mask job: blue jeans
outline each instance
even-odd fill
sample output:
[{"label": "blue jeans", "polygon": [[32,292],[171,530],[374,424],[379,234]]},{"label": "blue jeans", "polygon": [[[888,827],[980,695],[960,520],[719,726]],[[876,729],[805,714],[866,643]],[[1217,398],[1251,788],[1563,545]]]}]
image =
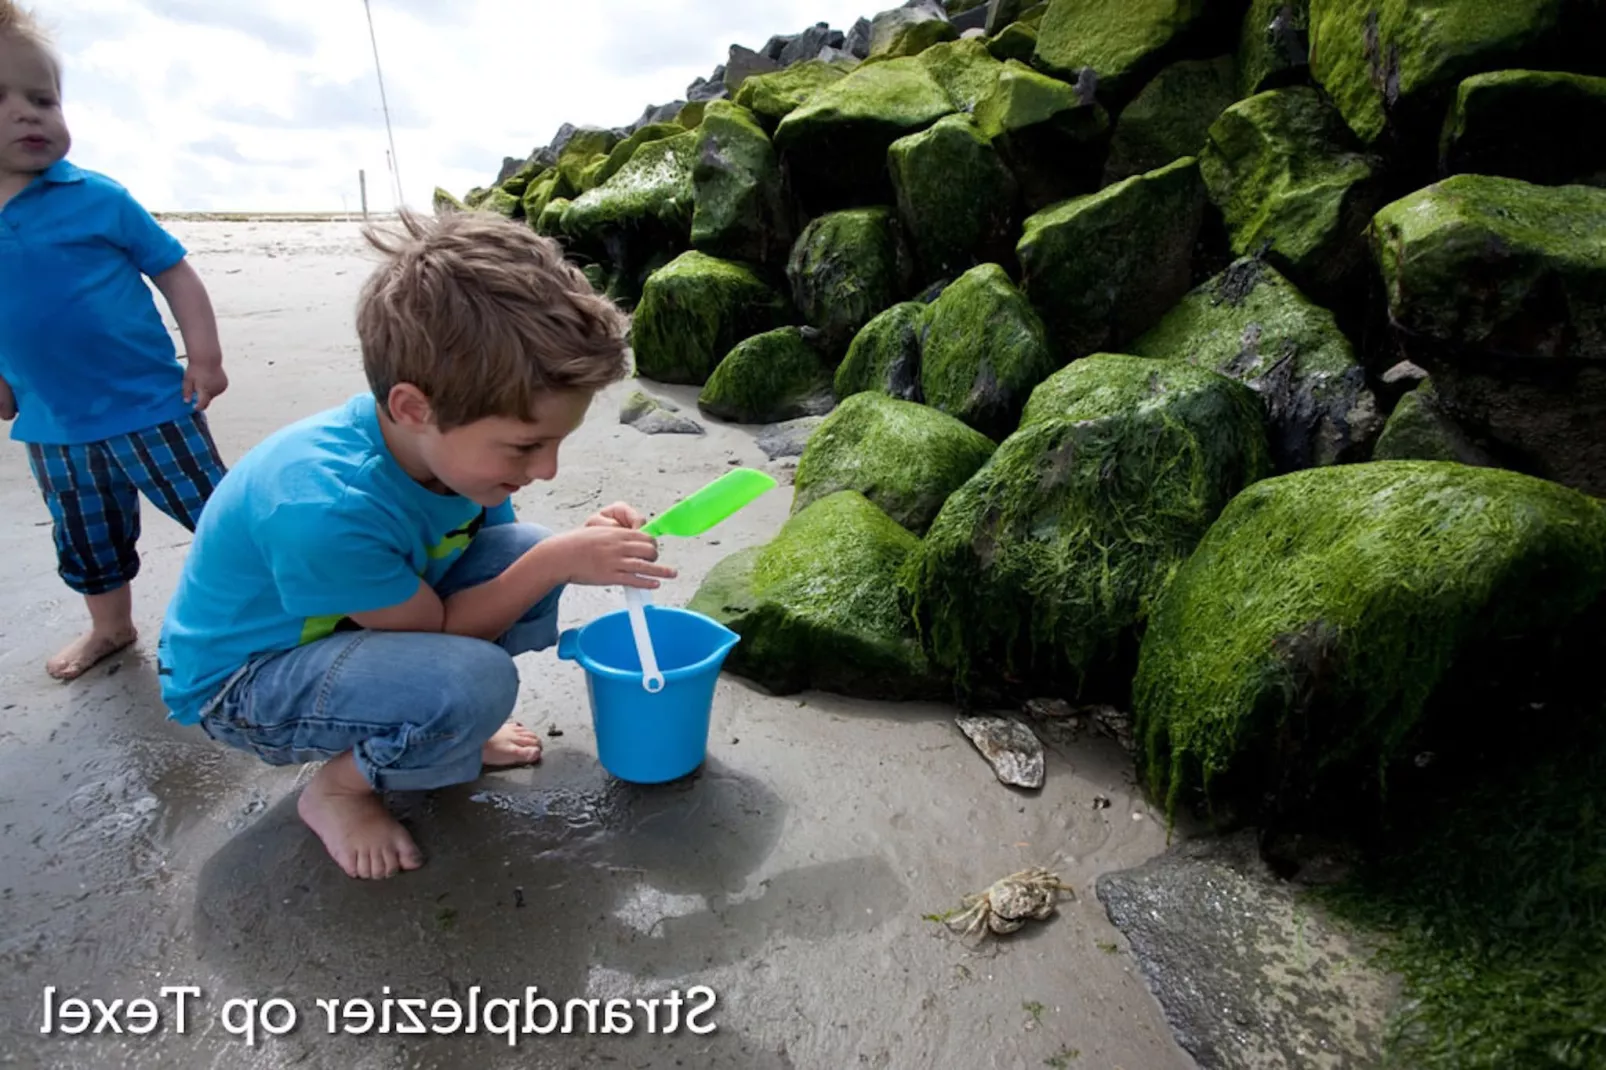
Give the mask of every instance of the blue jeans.
[{"label": "blue jeans", "polygon": [[[542,598],[495,642],[444,634],[361,630],[340,632],[302,647],[254,659],[208,706],[200,723],[210,738],[249,752],[276,766],[330,759],[350,749],[363,776],[379,791],[422,791],[470,781],[481,773],[481,748],[508,720],[516,703],[519,680],[512,656],[555,645],[561,585]],[[483,528],[435,589],[442,598],[494,578],[551,532],[523,523]]]}]

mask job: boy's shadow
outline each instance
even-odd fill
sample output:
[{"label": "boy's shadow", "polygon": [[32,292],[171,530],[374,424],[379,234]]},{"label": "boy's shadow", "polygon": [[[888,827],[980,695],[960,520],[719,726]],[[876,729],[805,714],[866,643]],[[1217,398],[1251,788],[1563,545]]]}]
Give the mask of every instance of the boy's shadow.
[{"label": "boy's shadow", "polygon": [[[204,863],[197,883],[195,935],[203,959],[240,995],[265,999],[279,994],[311,1012],[316,998],[378,997],[386,985],[394,995],[466,1000],[471,986],[481,986],[481,998],[520,998],[531,984],[560,1005],[569,998],[651,998],[698,983],[695,976],[756,954],[775,937],[809,940],[877,927],[904,903],[907,891],[885,860],[870,857],[796,868],[746,888],[780,838],[786,805],[764,785],[711,760],[694,776],[668,785],[634,786],[610,778],[589,754],[559,750],[531,771],[499,774],[471,786],[391,802],[429,856],[424,868],[384,882],[353,881],[337,869],[296,815],[294,795],[282,800]],[[717,1035],[665,1037],[526,1037],[516,1050],[480,1037],[405,1037],[409,1065],[458,1065],[471,1056],[484,1066],[519,1051],[526,1067],[535,1046],[571,1060],[587,1050],[630,1044],[632,1055],[673,1065],[675,1053],[751,1067],[786,1064],[731,1031],[742,993],[718,990]],[[367,1054],[381,1038],[328,1037],[319,1013],[314,1045],[359,1042]]]}]

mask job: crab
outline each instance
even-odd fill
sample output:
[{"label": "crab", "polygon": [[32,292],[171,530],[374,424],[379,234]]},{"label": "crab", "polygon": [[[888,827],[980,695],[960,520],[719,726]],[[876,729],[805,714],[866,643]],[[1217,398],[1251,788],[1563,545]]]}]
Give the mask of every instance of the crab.
[{"label": "crab", "polygon": [[965,909],[945,922],[949,927],[969,936],[989,931],[997,936],[1016,932],[1029,920],[1045,920],[1054,914],[1061,892],[1072,892],[1071,886],[1063,883],[1057,875],[1042,867],[1033,867],[1000,879],[983,891],[965,896],[961,903]]}]

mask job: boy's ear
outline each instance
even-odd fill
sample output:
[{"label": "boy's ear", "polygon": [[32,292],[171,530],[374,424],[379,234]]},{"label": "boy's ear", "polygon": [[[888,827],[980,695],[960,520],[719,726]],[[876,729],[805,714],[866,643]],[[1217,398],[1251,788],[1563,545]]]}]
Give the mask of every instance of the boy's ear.
[{"label": "boy's ear", "polygon": [[419,429],[432,425],[434,420],[432,407],[428,397],[415,385],[406,382],[394,385],[388,397],[388,408],[394,422],[401,426]]}]

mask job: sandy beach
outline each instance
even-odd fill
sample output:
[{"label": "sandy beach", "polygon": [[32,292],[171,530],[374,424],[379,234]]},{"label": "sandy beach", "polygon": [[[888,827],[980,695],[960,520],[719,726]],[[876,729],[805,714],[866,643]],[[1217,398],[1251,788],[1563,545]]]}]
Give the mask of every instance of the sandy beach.
[{"label": "sandy beach", "polygon": [[[1128,759],[1112,741],[1091,736],[1049,757],[1046,787],[1034,793],[1004,787],[940,705],[881,705],[815,693],[772,698],[729,676],[717,688],[708,763],[696,778],[657,789],[619,784],[598,767],[581,669],[548,651],[523,657],[519,717],[547,737],[542,764],[400,803],[430,861],[420,872],[373,884],[345,879],[293,812],[301,769],[272,769],[165,720],[155,681],[154,642],[190,536],[143,502],[142,573],[135,588],[140,644],[71,685],[50,680],[42,664],[83,625],[83,603],[57,580],[48,518],[19,443],[0,451],[0,918],[0,1065],[26,1067],[642,1067],[1078,1067],[1149,1070],[1191,1067],[1092,890],[1097,874],[1132,867],[1166,850],[1165,824],[1135,789]],[[353,328],[354,299],[370,265],[354,223],[173,221],[217,307],[231,389],[211,407],[212,430],[230,463],[273,429],[364,390]],[[654,513],[738,463],[772,471],[783,485],[706,537],[666,544],[664,557],[681,571],[657,600],[681,606],[722,555],[770,539],[790,508],[788,468],[756,447],[757,429],[703,420],[708,434],[648,436],[617,421],[627,382],[597,397],[585,426],[564,446],[557,480],[516,496],[520,516],[562,530],[615,499]],[[646,1000],[705,986],[717,994],[713,1033],[650,1034],[639,1011],[633,1035],[406,1035],[332,1030],[320,1000],[411,998],[468,1002],[546,996]],[[1055,918],[1003,943],[972,948],[931,919],[1002,876],[1034,864],[1052,865],[1075,890]],[[156,1000],[163,1022],[150,1034],[43,1035],[46,987],[62,999]],[[234,1000],[286,1000],[299,1019],[284,1035],[233,1036],[247,1009]],[[563,600],[565,628],[623,606],[618,589],[578,588]],[[163,986],[198,987],[181,1034]],[[695,389],[644,386],[694,414]]]}]

